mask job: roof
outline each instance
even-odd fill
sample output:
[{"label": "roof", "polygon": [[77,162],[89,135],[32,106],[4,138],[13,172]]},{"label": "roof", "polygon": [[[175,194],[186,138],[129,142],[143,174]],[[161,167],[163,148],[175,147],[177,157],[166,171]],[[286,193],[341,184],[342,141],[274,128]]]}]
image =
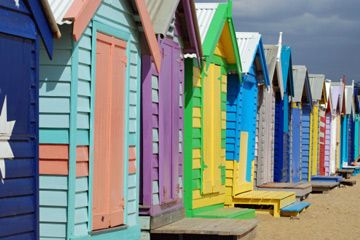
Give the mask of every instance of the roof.
[{"label": "roof", "polygon": [[294,91],[294,95],[292,99],[293,102],[302,102],[304,94],[306,95],[308,103],[312,103],[312,94],[309,81],[308,72],[306,66],[302,65],[294,65],[292,68],[293,79]]},{"label": "roof", "polygon": [[[65,20],[73,24],[73,36],[76,42],[78,41],[82,35],[96,11],[102,2],[101,0],[57,0],[41,0],[43,1],[47,1],[52,11],[53,15],[55,19],[58,24],[63,24]],[[157,71],[160,71],[161,63],[161,55],[157,40],[151,23],[150,18],[145,5],[144,0],[135,0],[135,4],[138,12],[139,12],[140,18],[145,34],[146,39],[156,67]]]},{"label": "roof", "polygon": [[[282,69],[283,81],[284,93],[287,93],[292,96],[294,95],[294,89],[293,82],[292,67],[291,48],[288,46],[282,46],[281,51],[281,65]],[[290,89],[288,89],[288,86],[290,86]]]},{"label": "roof", "polygon": [[240,57],[241,60],[242,70],[243,73],[249,73],[252,66],[254,62],[258,49],[259,43],[260,43],[261,37],[260,33],[256,32],[236,32],[236,36],[238,44]]},{"label": "roof", "polygon": [[279,47],[275,45],[264,45],[265,58],[266,58],[268,72],[269,74],[269,78],[270,82],[272,82],[276,68],[277,58],[277,54]]},{"label": "roof", "polygon": [[232,1],[230,0],[226,3],[197,3],[195,4],[199,27],[199,31],[201,39],[204,57],[209,57],[213,55],[216,47],[220,41],[225,46],[224,51],[226,56],[226,60],[229,65],[234,66],[235,70],[238,74],[241,74],[241,62],[237,43],[235,33],[235,28],[233,23],[232,14]]},{"label": "roof", "polygon": [[312,99],[315,101],[319,101],[322,99],[325,85],[325,75],[323,74],[309,74],[310,85],[311,87]]},{"label": "roof", "polygon": [[154,29],[155,34],[161,34],[166,35],[167,32],[169,28],[169,26],[174,16],[174,15],[179,3],[179,0],[144,0]]},{"label": "roof", "polygon": [[252,66],[257,65],[255,66],[261,67],[262,77],[266,85],[269,86],[270,84],[267,67],[265,55],[263,47],[261,34],[256,32],[237,32],[236,35],[238,45],[242,68],[242,72],[247,74],[251,72]]},{"label": "roof", "polygon": [[205,40],[205,38],[208,32],[211,22],[212,21],[216,11],[219,4],[220,3],[196,3],[195,5],[196,9],[196,13],[198,21],[199,31],[201,39],[201,43],[203,44]]},{"label": "roof", "polygon": [[71,21],[64,21],[64,17],[72,5],[74,1],[75,0],[47,0],[48,3],[51,9],[55,20],[58,25],[61,25],[65,23],[70,25]]},{"label": "roof", "polygon": [[353,95],[354,93],[354,86],[352,85],[346,85],[345,88],[345,99],[344,97],[345,103],[345,114],[347,114],[349,115],[353,113],[354,103]]},{"label": "roof", "polygon": [[331,101],[330,103],[331,97],[331,80],[327,79],[325,81],[325,91],[326,95],[325,98],[326,96],[325,108],[328,109],[331,105]]},{"label": "roof", "polygon": [[341,111],[341,107],[343,91],[343,86],[341,82],[331,82],[331,89],[330,93],[331,99],[331,111],[334,113],[340,113]]}]

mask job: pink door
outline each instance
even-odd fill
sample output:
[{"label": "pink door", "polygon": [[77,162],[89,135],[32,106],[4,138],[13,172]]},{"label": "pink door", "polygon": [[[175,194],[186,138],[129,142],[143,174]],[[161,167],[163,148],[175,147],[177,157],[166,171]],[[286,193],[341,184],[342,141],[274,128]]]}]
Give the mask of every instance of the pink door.
[{"label": "pink door", "polygon": [[124,224],[124,124],[125,106],[124,102],[125,98],[126,54],[126,42],[104,34],[97,33],[96,48],[95,112],[94,141],[94,166],[93,189],[93,230],[105,229]]}]

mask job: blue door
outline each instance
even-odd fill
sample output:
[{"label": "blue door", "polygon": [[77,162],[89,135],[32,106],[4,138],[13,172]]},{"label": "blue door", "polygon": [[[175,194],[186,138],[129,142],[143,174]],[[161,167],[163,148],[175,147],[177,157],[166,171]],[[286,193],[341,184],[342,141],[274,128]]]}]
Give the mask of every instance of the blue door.
[{"label": "blue door", "polygon": [[274,152],[274,181],[277,182],[281,182],[282,180],[283,160],[283,155],[284,147],[283,140],[284,142],[283,135],[283,124],[284,126],[283,117],[283,106],[282,101],[277,101],[275,107],[275,137],[274,142],[275,140],[274,147],[275,145]]},{"label": "blue door", "polygon": [[38,170],[37,166],[38,162],[38,98],[37,93],[38,89],[37,78],[37,52],[35,40],[28,39],[0,33],[0,150],[0,220],[0,239],[7,237],[6,239],[37,239],[38,185]]}]

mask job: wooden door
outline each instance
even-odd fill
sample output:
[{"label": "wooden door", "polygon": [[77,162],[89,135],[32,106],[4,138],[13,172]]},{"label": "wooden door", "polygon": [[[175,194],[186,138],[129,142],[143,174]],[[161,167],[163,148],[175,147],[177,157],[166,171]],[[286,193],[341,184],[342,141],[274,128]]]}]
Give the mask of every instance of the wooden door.
[{"label": "wooden door", "polygon": [[179,111],[180,77],[180,66],[179,62],[181,62],[180,55],[180,51],[179,47],[169,40],[164,40],[161,45],[163,53],[163,65],[159,77],[159,160],[159,168],[160,202],[161,204],[171,202],[177,199],[179,189],[178,185],[179,167],[179,119],[180,115]]},{"label": "wooden door", "polygon": [[93,189],[93,230],[105,229],[118,226],[124,223],[124,141],[125,92],[126,60],[126,42],[101,33],[97,33],[96,46],[96,75],[95,106],[94,147],[94,166]]},{"label": "wooden door", "polygon": [[221,187],[221,132],[221,82],[222,78],[221,73],[221,67],[217,65],[211,64],[203,81],[203,114],[204,112],[203,128],[204,132],[203,136],[204,140],[203,150],[204,158],[204,165],[202,175],[202,193],[205,194],[219,192]]}]

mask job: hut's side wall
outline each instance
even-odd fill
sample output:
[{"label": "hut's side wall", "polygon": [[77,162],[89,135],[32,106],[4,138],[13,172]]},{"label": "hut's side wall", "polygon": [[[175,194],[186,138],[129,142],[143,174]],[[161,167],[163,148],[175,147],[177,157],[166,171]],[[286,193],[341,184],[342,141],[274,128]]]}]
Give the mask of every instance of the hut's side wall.
[{"label": "hut's side wall", "polygon": [[318,162],[319,156],[319,105],[315,103],[312,109],[310,120],[310,154],[309,152],[310,159],[310,170],[311,176],[313,176],[317,175],[319,160]]},{"label": "hut's side wall", "polygon": [[301,163],[302,181],[309,181],[309,173],[310,169],[309,165],[310,135],[310,106],[308,105],[303,105],[302,110],[302,119],[301,117],[302,125],[301,123],[302,140]]}]

